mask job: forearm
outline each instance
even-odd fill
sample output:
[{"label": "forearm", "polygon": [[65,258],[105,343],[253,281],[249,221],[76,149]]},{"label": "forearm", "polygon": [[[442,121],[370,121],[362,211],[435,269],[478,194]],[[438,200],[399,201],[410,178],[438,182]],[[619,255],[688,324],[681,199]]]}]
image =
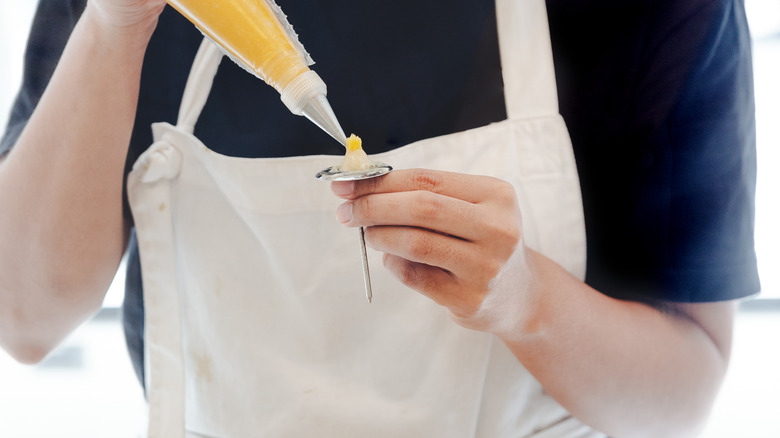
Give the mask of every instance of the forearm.
[{"label": "forearm", "polygon": [[455,321],[466,328],[493,333],[502,339],[520,361],[563,406],[586,423],[617,438],[634,437],[689,437],[701,426],[708,413],[727,368],[733,324],[734,306],[731,302],[695,304],[665,303],[666,312],[644,304],[613,299],[591,288],[547,258],[525,247],[522,230],[522,217],[513,186],[493,178],[418,169],[395,171],[381,178],[349,183],[333,182],[333,192],[347,201],[337,211],[338,220],[349,227],[366,226],[366,244],[385,253],[384,265],[405,284],[447,308]]},{"label": "forearm", "polygon": [[705,327],[684,314],[668,313],[644,304],[612,299],[588,287],[545,257],[532,252],[530,258],[539,273],[538,287],[543,291],[533,304],[535,317],[514,333],[501,334],[504,341],[518,358],[550,394],[581,420],[615,437],[675,437],[692,436],[706,418],[727,368],[733,312],[731,303],[695,306],[710,306]]},{"label": "forearm", "polygon": [[80,323],[98,309],[122,256],[127,232],[122,210],[123,171],[135,113],[143,54],[155,22],[150,22],[141,27],[120,29],[107,26],[89,6],[74,31],[45,93],[14,148],[0,164],[0,241],[4,242],[0,256],[0,344],[22,361],[37,361]]}]

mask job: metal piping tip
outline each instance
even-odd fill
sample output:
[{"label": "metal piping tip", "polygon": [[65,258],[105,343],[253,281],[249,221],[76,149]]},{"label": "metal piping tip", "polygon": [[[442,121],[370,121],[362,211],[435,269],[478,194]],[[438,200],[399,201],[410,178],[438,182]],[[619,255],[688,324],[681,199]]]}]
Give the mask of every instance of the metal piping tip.
[{"label": "metal piping tip", "polygon": [[323,94],[318,94],[305,105],[301,111],[303,115],[323,130],[340,143],[346,147],[346,136],[337,119],[325,95]]}]

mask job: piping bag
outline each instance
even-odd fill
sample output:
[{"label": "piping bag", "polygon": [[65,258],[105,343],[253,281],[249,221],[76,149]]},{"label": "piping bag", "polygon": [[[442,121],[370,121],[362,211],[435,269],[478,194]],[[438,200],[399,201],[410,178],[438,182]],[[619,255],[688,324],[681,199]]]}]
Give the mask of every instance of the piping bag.
[{"label": "piping bag", "polygon": [[318,74],[309,68],[314,62],[299,40],[283,12],[273,0],[166,0],[169,4],[190,21],[205,35],[218,45],[226,55],[243,68],[276,89],[280,94],[281,100],[293,114],[304,116],[346,147],[346,137],[326,97],[328,88]]},{"label": "piping bag", "polygon": [[[176,9],[222,49],[225,54],[242,67],[276,89],[280,94],[282,101],[293,114],[304,116],[346,147],[347,154],[341,166],[328,168],[318,173],[316,177],[326,180],[351,180],[371,178],[384,175],[393,168],[383,163],[371,162],[362,150],[359,138],[352,138],[348,141],[326,97],[327,91],[324,81],[309,67],[313,61],[300,42],[283,12],[273,0],[166,0],[169,4]],[[359,233],[366,298],[371,303],[372,292],[368,262],[365,246],[364,230],[361,226]]]}]

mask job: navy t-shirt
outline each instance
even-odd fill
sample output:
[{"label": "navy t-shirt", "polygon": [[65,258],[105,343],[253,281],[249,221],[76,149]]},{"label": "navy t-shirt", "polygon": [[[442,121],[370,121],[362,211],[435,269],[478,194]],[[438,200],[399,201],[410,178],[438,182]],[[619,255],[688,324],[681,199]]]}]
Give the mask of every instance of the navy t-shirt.
[{"label": "navy t-shirt", "polygon": [[[651,0],[547,0],[561,112],[570,130],[582,186],[588,245],[587,282],[601,292],[617,298],[650,301],[706,302],[744,297],[759,291],[753,240],[755,176],[755,135],[750,43],[742,0],[655,1]],[[278,0],[316,63],[313,67],[328,84],[330,101],[345,131],[360,133],[369,153],[377,153],[419,140],[481,126],[506,118],[493,1],[408,0],[380,3],[357,0]],[[195,133],[218,153],[247,157],[271,157],[312,154],[343,154],[343,148],[302,117],[291,116],[274,90],[228,61],[222,64]],[[128,166],[151,142],[150,123],[161,121],[174,122],[190,65],[201,39],[200,33],[168,7],[150,44],[143,71],[137,118],[129,151]],[[36,104],[85,1],[41,0],[26,57],[25,79],[0,148],[0,153],[12,145]],[[142,379],[143,307],[137,248],[130,244],[124,319],[128,343],[137,372]]]}]

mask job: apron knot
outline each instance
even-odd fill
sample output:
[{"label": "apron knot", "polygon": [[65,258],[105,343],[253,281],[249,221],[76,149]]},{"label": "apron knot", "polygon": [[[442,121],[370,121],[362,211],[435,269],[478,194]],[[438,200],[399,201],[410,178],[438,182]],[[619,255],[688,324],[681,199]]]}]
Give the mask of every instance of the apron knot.
[{"label": "apron knot", "polygon": [[137,161],[133,166],[133,170],[142,172],[141,181],[145,183],[152,183],[164,179],[170,180],[178,176],[181,166],[182,159],[181,154],[176,148],[166,141],[162,140],[154,143]]}]

